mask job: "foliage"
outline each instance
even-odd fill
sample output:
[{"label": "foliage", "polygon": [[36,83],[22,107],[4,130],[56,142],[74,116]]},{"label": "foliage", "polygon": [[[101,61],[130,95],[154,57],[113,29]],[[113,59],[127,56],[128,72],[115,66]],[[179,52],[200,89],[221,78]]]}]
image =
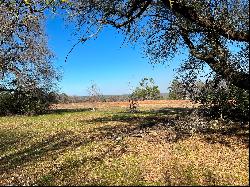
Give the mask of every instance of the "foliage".
[{"label": "foliage", "polygon": [[49,108],[50,104],[54,102],[55,100],[55,94],[51,93],[48,93],[41,89],[35,88],[37,89],[30,90],[18,89],[11,92],[7,91],[0,92],[0,115],[17,114],[40,114],[46,112]]},{"label": "foliage", "polygon": [[133,91],[129,97],[129,111],[133,113],[138,111],[139,103],[138,101],[141,100],[156,100],[162,98],[160,94],[160,90],[159,90],[158,86],[155,85],[153,78],[144,78],[140,81],[139,85],[141,86],[136,87],[134,91]]},{"label": "foliage", "polygon": [[1,1],[0,6],[0,89],[2,101],[1,106],[2,107],[0,113],[40,113],[43,109],[46,110],[49,105],[45,99],[50,92],[54,91],[55,87],[55,83],[59,80],[59,76],[53,65],[53,55],[48,46],[43,24],[45,17],[42,12],[36,12],[32,11],[26,7],[27,2],[19,1]]},{"label": "foliage", "polygon": [[[227,80],[223,79],[223,77],[213,72],[211,68],[202,64],[197,64],[194,58],[190,57],[188,61],[184,62],[178,70],[178,78],[180,79],[182,86],[190,99],[191,99],[195,102],[200,103],[202,108],[206,115],[216,118],[222,118],[224,119],[229,118],[235,120],[245,121],[245,120],[249,119],[248,115],[249,109],[249,90],[239,88]],[[206,72],[202,70],[206,68]],[[243,58],[246,60],[246,57]]]},{"label": "foliage", "polygon": [[222,79],[215,76],[211,79],[208,79],[205,83],[201,81],[192,82],[192,81],[188,82],[187,78],[183,84],[192,84],[186,90],[189,94],[192,100],[196,102],[201,104],[201,106],[208,115],[215,118],[220,118],[224,119],[228,118],[231,119],[244,121],[249,119],[249,91],[247,90],[241,89],[233,85]]},{"label": "foliage", "polygon": [[79,42],[84,42],[91,36],[95,36],[105,27],[112,26],[124,34],[129,42],[140,42],[144,44],[144,51],[153,63],[170,61],[175,56],[183,53],[188,50],[189,56],[186,68],[198,68],[202,71],[204,64],[209,65],[214,72],[225,80],[240,88],[249,90],[249,65],[248,61],[249,47],[249,1],[236,1],[232,0],[228,1],[180,0],[173,1],[167,0],[143,0],[119,1],[115,0],[105,1],[99,1],[86,0],[82,1],[73,1],[69,9],[69,19],[77,22],[76,28],[79,35]]},{"label": "foliage", "polygon": [[169,99],[178,100],[182,99],[186,99],[187,95],[185,89],[185,88],[181,82],[177,79],[174,79],[171,83],[170,87],[169,88]]},{"label": "foliage", "polygon": [[159,90],[158,86],[155,85],[153,78],[144,78],[139,82],[140,86],[135,88],[135,89],[132,93],[130,97],[136,100],[154,100],[159,99],[161,98],[160,94],[160,90]]},{"label": "foliage", "polygon": [[218,118],[218,117],[223,118],[229,118],[239,120],[248,120],[249,118],[249,91],[248,91],[238,88],[231,84],[226,83],[225,81],[220,81],[219,83],[215,83],[217,82],[213,80],[204,84],[204,85],[199,92],[199,94],[195,97],[195,101],[200,102],[203,106],[203,108],[208,109],[209,109],[209,115]]}]

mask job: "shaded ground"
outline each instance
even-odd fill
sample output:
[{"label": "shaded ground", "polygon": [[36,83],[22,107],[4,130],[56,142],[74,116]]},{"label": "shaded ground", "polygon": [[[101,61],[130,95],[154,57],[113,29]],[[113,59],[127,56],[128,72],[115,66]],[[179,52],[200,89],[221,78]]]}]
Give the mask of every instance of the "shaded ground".
[{"label": "shaded ground", "polygon": [[50,114],[32,117],[18,116],[0,118],[0,185],[249,185],[249,128],[248,124],[233,123],[229,121],[208,121],[198,118],[195,109],[189,108],[163,108],[146,106],[136,113],[129,113],[126,109],[114,107],[98,108],[95,112],[88,108],[82,109],[58,109]]}]

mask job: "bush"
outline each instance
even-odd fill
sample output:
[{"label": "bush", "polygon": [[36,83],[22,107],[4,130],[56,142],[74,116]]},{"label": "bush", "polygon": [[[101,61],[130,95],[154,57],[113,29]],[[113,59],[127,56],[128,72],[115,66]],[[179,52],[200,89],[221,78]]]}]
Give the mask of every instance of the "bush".
[{"label": "bush", "polygon": [[249,119],[248,115],[249,111],[249,91],[238,88],[224,81],[219,81],[218,83],[215,79],[206,83],[194,93],[193,94],[193,99],[197,102],[201,103],[202,104],[202,108],[207,109],[209,115],[215,118],[227,118],[239,120],[247,120]]},{"label": "bush", "polygon": [[41,89],[37,88],[36,89],[28,90],[24,90],[20,89],[12,91],[4,91],[0,92],[0,114],[2,115],[17,114],[29,114],[27,115],[35,114],[39,114],[47,112],[49,109],[50,104],[54,102],[55,100],[55,94],[51,93],[47,93]]}]

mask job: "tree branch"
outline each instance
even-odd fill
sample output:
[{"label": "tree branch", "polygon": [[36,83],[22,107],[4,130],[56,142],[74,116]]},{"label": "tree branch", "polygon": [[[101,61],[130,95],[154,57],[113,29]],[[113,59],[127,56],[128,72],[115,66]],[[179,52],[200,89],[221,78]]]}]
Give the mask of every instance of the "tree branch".
[{"label": "tree branch", "polygon": [[[114,21],[110,20],[104,20],[106,21],[101,20],[100,22],[104,24],[109,24],[117,28],[120,28],[126,25],[127,25],[135,20],[135,19],[140,17],[146,10],[150,4],[151,4],[152,0],[148,0],[146,1],[134,1],[134,5],[133,3],[132,7],[127,14],[123,16],[124,17],[128,18],[127,19],[127,20],[121,23],[119,23],[119,24]],[[134,12],[135,12],[139,9],[140,9],[138,13],[133,16]],[[140,3],[142,3],[141,7],[140,4]],[[120,18],[119,19],[123,18],[122,17]]]},{"label": "tree branch", "polygon": [[198,14],[193,8],[185,6],[184,4],[178,3],[176,1],[170,6],[169,0],[162,0],[163,4],[168,8],[173,10],[172,11],[177,13],[181,15],[192,22],[202,27],[208,28],[212,30],[217,32],[220,35],[227,38],[232,40],[239,41],[249,42],[249,32],[245,32],[241,31],[241,32],[233,30],[233,29],[222,27],[214,22],[212,17],[204,18],[203,18],[200,16]]},{"label": "tree branch", "polygon": [[[187,30],[181,28],[181,34],[185,43],[187,44],[190,50],[190,53],[197,58],[206,62],[211,68],[215,72],[220,75],[226,80],[238,87],[247,90],[249,90],[249,74],[242,72],[238,71],[234,68],[227,62],[227,57],[226,59],[225,54],[221,53],[224,57],[225,58],[220,58],[220,60],[216,60],[215,58],[215,54],[211,52],[206,54],[199,53],[196,48],[192,42],[189,38],[189,34]],[[222,49],[221,48],[217,46],[218,50],[222,51]]]}]

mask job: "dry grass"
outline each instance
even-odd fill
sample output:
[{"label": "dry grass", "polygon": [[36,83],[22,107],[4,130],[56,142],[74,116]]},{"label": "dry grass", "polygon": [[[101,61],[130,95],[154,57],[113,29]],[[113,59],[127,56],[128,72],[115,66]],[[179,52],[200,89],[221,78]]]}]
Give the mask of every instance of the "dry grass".
[{"label": "dry grass", "polygon": [[148,105],[135,114],[129,113],[122,107],[99,108],[96,112],[87,109],[77,110],[58,110],[52,114],[30,117],[22,116],[0,117],[0,185],[249,185],[249,150],[248,127],[237,128],[234,124],[215,129],[213,124],[205,130],[199,131],[192,131],[193,127],[205,124],[202,120],[197,123],[197,119],[192,118],[192,109],[170,108],[159,110],[159,106],[153,107]]},{"label": "dry grass", "polygon": [[[143,107],[158,108],[162,107],[173,108],[189,108],[196,107],[199,105],[193,103],[189,100],[146,100],[144,101],[138,101],[139,105],[139,106]],[[129,106],[129,102],[123,101],[125,102],[99,102],[93,103],[89,102],[79,103],[59,104],[54,105],[55,108],[60,109],[73,109],[88,108],[95,107],[100,108],[115,107],[126,108]]]}]

